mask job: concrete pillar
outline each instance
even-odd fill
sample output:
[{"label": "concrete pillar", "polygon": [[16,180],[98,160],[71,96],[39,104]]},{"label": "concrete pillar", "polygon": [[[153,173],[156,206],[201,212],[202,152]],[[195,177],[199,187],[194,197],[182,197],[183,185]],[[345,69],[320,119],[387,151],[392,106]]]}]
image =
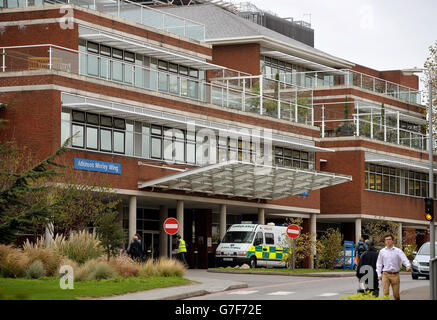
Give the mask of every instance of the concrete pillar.
[{"label": "concrete pillar", "polygon": [[310,225],[311,245],[311,252],[310,267],[312,270],[315,266],[314,259],[315,254],[316,256],[316,228],[317,216],[314,212],[310,217]]},{"label": "concrete pillar", "polygon": [[258,223],[261,224],[265,224],[265,209],[263,208],[258,208]]},{"label": "concrete pillar", "polygon": [[362,223],[361,218],[357,218],[356,220],[355,218],[355,243],[359,243],[358,242],[362,235],[361,236]]},{"label": "concrete pillar", "polygon": [[402,250],[402,239],[403,241],[402,237],[403,233],[402,232],[402,223],[399,223],[398,232],[398,241],[397,245],[399,249],[400,247]]},{"label": "concrete pillar", "polygon": [[164,222],[168,217],[168,207],[166,206],[160,206],[160,219],[159,223],[160,223],[159,227],[160,232],[159,237],[159,253],[160,257],[168,257],[168,236],[166,232],[165,232],[163,228]]},{"label": "concrete pillar", "polygon": [[177,200],[177,219],[179,223],[179,229],[178,233],[184,240],[184,201],[182,200]]},{"label": "concrete pillar", "polygon": [[130,196],[129,201],[129,236],[128,242],[129,244],[133,237],[137,232],[136,228],[137,222],[137,200],[136,196]]},{"label": "concrete pillar", "polygon": [[227,208],[225,204],[221,204],[220,207],[220,214],[219,229],[219,233],[220,241],[222,240],[226,232],[226,210]]}]

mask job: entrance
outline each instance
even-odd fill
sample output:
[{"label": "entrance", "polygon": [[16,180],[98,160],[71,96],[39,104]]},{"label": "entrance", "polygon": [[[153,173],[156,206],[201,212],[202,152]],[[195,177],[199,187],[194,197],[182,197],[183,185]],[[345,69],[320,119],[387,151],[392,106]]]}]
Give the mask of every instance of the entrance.
[{"label": "entrance", "polygon": [[159,256],[159,231],[143,231],[142,243],[144,256],[145,259],[156,258],[160,257]]}]

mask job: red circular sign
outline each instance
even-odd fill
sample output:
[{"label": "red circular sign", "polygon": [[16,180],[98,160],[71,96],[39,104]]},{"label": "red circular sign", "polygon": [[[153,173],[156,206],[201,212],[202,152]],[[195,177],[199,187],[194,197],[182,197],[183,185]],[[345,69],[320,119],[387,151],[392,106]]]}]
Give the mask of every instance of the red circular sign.
[{"label": "red circular sign", "polygon": [[290,225],[289,227],[288,225],[286,232],[289,237],[294,239],[298,237],[299,237],[300,233],[300,227],[297,225]]},{"label": "red circular sign", "polygon": [[178,232],[179,228],[179,223],[177,219],[173,218],[169,218],[164,221],[164,230],[167,234],[172,235],[176,234]]}]

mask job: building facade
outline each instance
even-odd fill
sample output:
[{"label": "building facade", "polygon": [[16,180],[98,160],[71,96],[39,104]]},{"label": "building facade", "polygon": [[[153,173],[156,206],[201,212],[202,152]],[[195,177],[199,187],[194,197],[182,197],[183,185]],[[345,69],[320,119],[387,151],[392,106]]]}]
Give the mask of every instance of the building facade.
[{"label": "building facade", "polygon": [[215,248],[229,225],[243,221],[284,223],[286,218],[303,218],[304,232],[321,233],[330,225],[339,225],[347,240],[355,240],[361,236],[361,224],[368,220],[384,218],[402,224],[403,238],[410,233],[418,242],[426,240],[426,225],[422,218],[426,193],[426,138],[423,131],[425,108],[420,104],[417,78],[403,76],[399,71],[379,72],[333,56],[239,17],[234,13],[212,4],[150,7],[124,1],[71,1],[67,4],[42,1],[4,1],[0,13],[2,63],[0,75],[1,102],[16,102],[1,116],[9,120],[1,140],[15,140],[18,144],[28,146],[36,158],[46,157],[68,140],[68,151],[61,160],[73,167],[85,180],[99,177],[108,181],[122,201],[120,208],[120,222],[129,232],[129,239],[138,232],[142,237],[145,252],[151,257],[166,256],[171,250],[168,237],[162,229],[166,217],[176,217],[180,223],[180,233],[187,243],[189,264],[204,268],[212,264]]}]

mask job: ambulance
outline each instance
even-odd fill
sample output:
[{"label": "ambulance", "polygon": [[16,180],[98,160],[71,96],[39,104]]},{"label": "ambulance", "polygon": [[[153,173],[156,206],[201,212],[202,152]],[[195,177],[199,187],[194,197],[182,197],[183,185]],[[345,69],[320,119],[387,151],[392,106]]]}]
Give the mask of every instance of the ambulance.
[{"label": "ambulance", "polygon": [[222,267],[248,264],[251,268],[262,267],[270,268],[275,267],[288,267],[288,262],[284,260],[290,252],[287,247],[286,232],[287,227],[283,226],[275,226],[272,222],[267,225],[255,224],[234,224],[229,228],[216,250],[215,262],[217,267]]}]

